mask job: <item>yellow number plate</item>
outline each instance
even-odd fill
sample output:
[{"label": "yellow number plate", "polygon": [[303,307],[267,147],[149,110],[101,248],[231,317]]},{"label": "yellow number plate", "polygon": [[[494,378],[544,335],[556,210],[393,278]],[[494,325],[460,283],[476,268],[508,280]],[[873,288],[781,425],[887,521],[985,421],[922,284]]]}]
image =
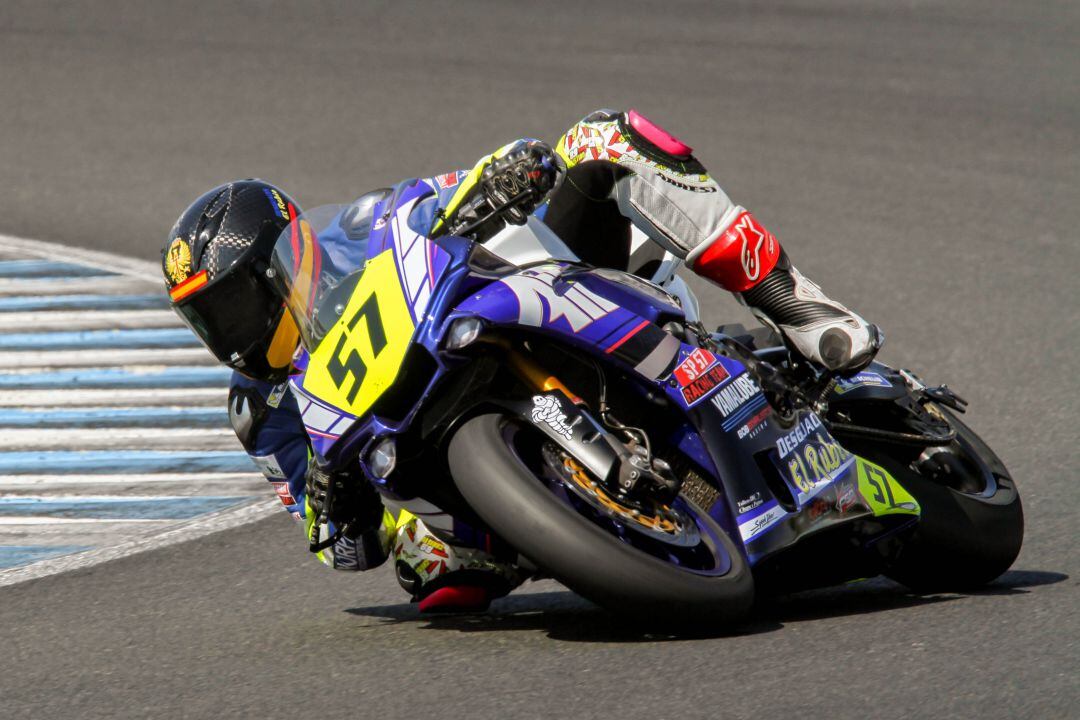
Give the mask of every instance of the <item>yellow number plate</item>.
[{"label": "yellow number plate", "polygon": [[920,514],[920,508],[917,501],[882,467],[857,457],[859,491],[876,516],[892,514]]},{"label": "yellow number plate", "polygon": [[393,384],[411,342],[414,326],[410,312],[396,269],[392,250],[388,250],[369,261],[342,315],[311,354],[303,382],[306,391],[326,402],[353,415],[360,416]]}]

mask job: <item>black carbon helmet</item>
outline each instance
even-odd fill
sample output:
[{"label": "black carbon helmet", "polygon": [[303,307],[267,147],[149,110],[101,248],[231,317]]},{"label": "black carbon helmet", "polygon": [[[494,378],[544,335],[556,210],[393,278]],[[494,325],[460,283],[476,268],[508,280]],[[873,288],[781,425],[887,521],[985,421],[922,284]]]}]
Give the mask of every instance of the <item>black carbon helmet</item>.
[{"label": "black carbon helmet", "polygon": [[243,180],[222,185],[202,195],[184,211],[172,229],[163,250],[162,267],[173,308],[219,361],[254,379],[278,383],[287,378],[298,340],[298,331],[281,297],[274,289],[266,274],[276,238],[301,212],[296,203],[278,188],[258,180]]}]

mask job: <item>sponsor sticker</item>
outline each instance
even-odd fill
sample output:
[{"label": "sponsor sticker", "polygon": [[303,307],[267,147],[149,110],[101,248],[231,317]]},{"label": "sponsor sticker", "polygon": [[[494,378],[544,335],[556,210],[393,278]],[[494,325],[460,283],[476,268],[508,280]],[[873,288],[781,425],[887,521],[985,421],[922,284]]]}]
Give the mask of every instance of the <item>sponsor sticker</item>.
[{"label": "sponsor sticker", "polygon": [[730,375],[722,365],[717,364],[713,367],[681,389],[682,396],[688,407],[692,406],[705,397],[714,389],[729,379]]},{"label": "sponsor sticker", "polygon": [[840,476],[843,471],[849,468],[854,459],[852,455],[838,443],[819,431],[809,442],[790,454],[787,463],[788,476],[800,491],[800,499],[812,496],[817,490]]},{"label": "sponsor sticker", "polygon": [[849,481],[837,483],[836,492],[836,508],[837,512],[842,514],[846,512],[856,505],[857,501],[857,495],[854,482]]},{"label": "sponsor sticker", "polygon": [[717,362],[716,357],[710,352],[701,348],[697,348],[673,371],[680,386],[685,387],[699,377]]},{"label": "sponsor sticker", "polygon": [[737,439],[752,438],[759,434],[765,426],[765,420],[771,412],[771,408],[766,405],[737,430]]},{"label": "sponsor sticker", "polygon": [[459,181],[459,175],[456,171],[435,176],[435,180],[441,189],[448,189],[457,185]]},{"label": "sponsor sticker", "polygon": [[794,429],[785,435],[778,439],[776,445],[781,459],[785,458],[814,432],[822,427],[822,423],[819,417],[815,414],[811,413],[804,418]]},{"label": "sponsor sticker", "polygon": [[533,397],[534,407],[531,413],[531,420],[538,425],[546,425],[557,434],[568,439],[572,439],[573,424],[567,423],[566,416],[558,399],[550,395],[537,395]]},{"label": "sponsor sticker", "polygon": [[274,454],[263,456],[252,456],[253,462],[267,478],[273,478],[286,479],[287,475],[281,467]]},{"label": "sponsor sticker", "polygon": [[272,485],[278,497],[284,506],[291,506],[296,504],[296,500],[292,496],[287,482],[273,482]]},{"label": "sponsor sticker", "polygon": [[751,511],[760,506],[763,502],[762,494],[759,490],[751,495],[737,501],[737,514],[740,515]]},{"label": "sponsor sticker", "polygon": [[274,387],[268,395],[266,401],[268,406],[274,408],[278,408],[289,386],[289,382],[285,382]]},{"label": "sponsor sticker", "polygon": [[291,220],[290,214],[286,203],[278,191],[270,188],[264,188],[263,190],[268,199],[273,210],[279,217],[287,220]]},{"label": "sponsor sticker", "polygon": [[748,400],[759,392],[758,386],[748,374],[744,373],[738,377],[726,387],[712,396],[711,401],[721,413],[725,419],[732,414]]},{"label": "sponsor sticker", "polygon": [[829,511],[831,505],[819,497],[812,501],[805,511],[805,515],[809,522],[813,523],[817,521]]},{"label": "sponsor sticker", "polygon": [[425,535],[418,544],[421,550],[442,558],[449,558],[446,548],[443,542],[436,538],[430,535]]},{"label": "sponsor sticker", "polygon": [[761,534],[774,525],[786,515],[786,511],[778,504],[774,504],[765,511],[755,516],[740,523],[739,528],[740,534],[744,542],[748,542]]},{"label": "sponsor sticker", "polygon": [[875,387],[890,387],[893,385],[882,376],[876,373],[870,372],[861,372],[848,378],[838,379],[834,391],[837,394],[843,394],[860,387],[874,386]]}]

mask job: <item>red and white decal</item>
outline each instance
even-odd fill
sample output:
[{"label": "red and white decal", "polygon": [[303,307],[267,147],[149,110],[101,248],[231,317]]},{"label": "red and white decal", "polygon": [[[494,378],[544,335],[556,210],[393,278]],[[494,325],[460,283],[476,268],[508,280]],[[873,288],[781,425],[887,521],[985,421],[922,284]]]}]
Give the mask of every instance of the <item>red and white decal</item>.
[{"label": "red and white decal", "polygon": [[277,495],[284,506],[296,505],[296,501],[292,496],[287,482],[273,482],[272,485]]},{"label": "red and white decal", "polygon": [[723,365],[716,364],[690,383],[681,388],[681,394],[688,407],[693,406],[729,379],[730,375]]},{"label": "red and white decal", "polygon": [[459,175],[457,171],[446,173],[435,176],[435,180],[441,189],[448,189],[457,185],[459,181]]},{"label": "red and white decal", "polygon": [[698,348],[693,351],[674,371],[675,376],[680,386],[685,387],[699,377],[717,361],[715,356],[710,352],[704,349]]}]

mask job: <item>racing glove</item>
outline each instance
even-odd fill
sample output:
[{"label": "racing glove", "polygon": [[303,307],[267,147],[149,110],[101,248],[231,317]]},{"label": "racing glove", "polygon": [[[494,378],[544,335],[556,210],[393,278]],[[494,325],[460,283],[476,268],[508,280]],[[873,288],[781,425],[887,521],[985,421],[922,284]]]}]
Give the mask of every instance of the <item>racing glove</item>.
[{"label": "racing glove", "polygon": [[493,158],[481,174],[479,183],[481,190],[492,208],[510,224],[523,225],[528,217],[556,186],[565,170],[564,164],[549,145],[539,140],[519,140],[509,146],[504,153]]},{"label": "racing glove", "polygon": [[377,492],[366,480],[347,473],[327,473],[311,461],[306,480],[305,515],[305,529],[312,549],[323,563],[339,570],[363,571],[377,567],[387,559],[396,522],[394,518],[385,508]]}]

